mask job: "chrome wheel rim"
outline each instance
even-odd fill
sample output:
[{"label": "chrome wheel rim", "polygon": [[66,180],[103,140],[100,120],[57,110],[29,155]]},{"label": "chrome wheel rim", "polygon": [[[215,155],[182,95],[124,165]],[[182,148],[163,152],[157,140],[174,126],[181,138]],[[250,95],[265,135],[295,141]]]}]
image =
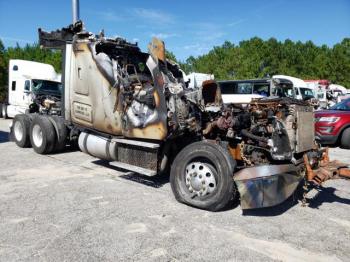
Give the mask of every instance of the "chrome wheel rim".
[{"label": "chrome wheel rim", "polygon": [[40,147],[42,145],[43,141],[43,136],[41,127],[37,124],[35,125],[34,126],[32,130],[32,134],[33,142],[36,147]]},{"label": "chrome wheel rim", "polygon": [[198,196],[203,196],[207,195],[211,193],[216,189],[217,185],[216,179],[211,166],[205,163],[199,162],[192,162],[186,166],[185,173],[186,185],[189,191],[194,194]]},{"label": "chrome wheel rim", "polygon": [[14,134],[17,141],[21,141],[23,137],[23,128],[22,124],[18,121],[16,121],[14,125]]}]

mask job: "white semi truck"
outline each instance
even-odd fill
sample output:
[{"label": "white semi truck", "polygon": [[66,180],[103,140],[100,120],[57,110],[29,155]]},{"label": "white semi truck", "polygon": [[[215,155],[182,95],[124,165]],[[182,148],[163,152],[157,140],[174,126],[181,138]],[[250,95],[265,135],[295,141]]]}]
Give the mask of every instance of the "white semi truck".
[{"label": "white semi truck", "polygon": [[35,99],[44,95],[46,96],[50,96],[56,100],[60,98],[62,89],[61,80],[61,75],[57,73],[52,65],[30,61],[14,59],[9,61],[8,99],[4,103],[0,104],[1,110],[1,116],[4,118],[12,118],[18,114],[22,114],[26,112],[36,112],[36,106]]}]

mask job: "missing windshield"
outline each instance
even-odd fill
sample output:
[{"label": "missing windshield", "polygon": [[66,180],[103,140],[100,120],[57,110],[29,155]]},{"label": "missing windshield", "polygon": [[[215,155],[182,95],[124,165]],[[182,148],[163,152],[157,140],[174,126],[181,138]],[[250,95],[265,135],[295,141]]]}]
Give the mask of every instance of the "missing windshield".
[{"label": "missing windshield", "polygon": [[62,84],[58,82],[51,81],[45,80],[32,80],[33,85],[32,86],[32,91],[35,93],[41,93],[45,92],[54,93],[60,94],[62,91]]}]

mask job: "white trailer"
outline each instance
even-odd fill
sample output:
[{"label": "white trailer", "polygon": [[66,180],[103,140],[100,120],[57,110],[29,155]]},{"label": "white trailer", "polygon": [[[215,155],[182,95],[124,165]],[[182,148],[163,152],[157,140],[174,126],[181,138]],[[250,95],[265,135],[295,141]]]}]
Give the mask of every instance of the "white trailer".
[{"label": "white trailer", "polygon": [[8,117],[12,118],[17,114],[25,113],[33,102],[34,97],[34,93],[40,91],[41,93],[46,92],[59,94],[61,87],[61,75],[56,73],[52,65],[30,61],[16,59],[16,60],[9,60],[9,71],[8,94],[8,98],[6,102],[0,105],[1,109],[1,114],[4,119]]},{"label": "white trailer", "polygon": [[188,83],[188,87],[193,89],[197,89],[202,87],[203,82],[209,80],[214,80],[214,75],[212,74],[208,74],[192,72],[192,73],[189,74],[184,76],[184,80]]}]

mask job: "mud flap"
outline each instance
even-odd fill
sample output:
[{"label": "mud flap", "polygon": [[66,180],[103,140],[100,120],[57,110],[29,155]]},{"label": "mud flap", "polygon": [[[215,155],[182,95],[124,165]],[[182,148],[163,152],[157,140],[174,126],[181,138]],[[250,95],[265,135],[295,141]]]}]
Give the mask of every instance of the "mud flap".
[{"label": "mud flap", "polygon": [[240,195],[241,209],[251,209],[269,207],[277,205],[281,203],[291,196],[304,176],[302,172],[301,166],[296,166],[292,164],[286,164],[282,165],[268,165],[255,167],[245,168],[235,173],[233,178],[237,186]]}]

